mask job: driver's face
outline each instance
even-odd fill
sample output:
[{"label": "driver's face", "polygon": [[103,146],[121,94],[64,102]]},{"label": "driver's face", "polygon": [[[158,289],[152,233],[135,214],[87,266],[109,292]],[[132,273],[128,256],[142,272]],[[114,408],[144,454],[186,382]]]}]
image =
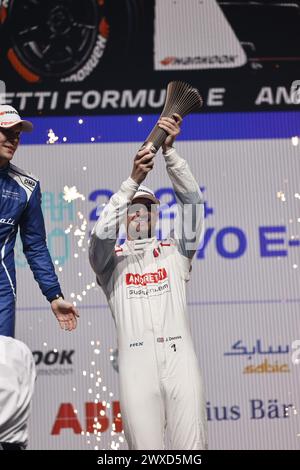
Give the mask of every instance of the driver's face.
[{"label": "driver's face", "polygon": [[129,239],[149,238],[153,236],[155,228],[156,220],[157,205],[153,203],[150,199],[146,198],[136,198],[128,208],[127,217],[127,234]]},{"label": "driver's face", "polygon": [[19,143],[21,130],[21,125],[17,125],[10,128],[5,128],[1,127],[0,130],[0,167],[4,166],[12,159],[17,148]]}]

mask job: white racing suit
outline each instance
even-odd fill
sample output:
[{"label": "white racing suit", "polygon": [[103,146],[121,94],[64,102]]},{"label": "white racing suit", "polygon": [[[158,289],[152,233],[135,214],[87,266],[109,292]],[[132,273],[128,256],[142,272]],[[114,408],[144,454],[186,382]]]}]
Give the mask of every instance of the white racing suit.
[{"label": "white racing suit", "polygon": [[28,422],[30,414],[31,403],[36,377],[36,370],[33,356],[27,345],[20,341],[10,337],[0,335],[0,450],[5,449],[5,444],[15,444],[21,449],[25,449],[28,441]]},{"label": "white racing suit", "polygon": [[164,436],[166,425],[172,449],[186,450],[207,448],[206,417],[205,402],[199,369],[189,329],[186,308],[186,283],[189,279],[192,258],[203,230],[203,202],[201,192],[186,162],[177,153],[173,148],[164,155],[167,165],[167,171],[174,187],[177,203],[181,206],[189,204],[198,209],[196,220],[193,220],[195,231],[192,249],[187,246],[185,238],[170,238],[160,243],[155,237],[143,240],[127,241],[121,246],[116,246],[116,220],[118,226],[126,217],[128,205],[132,200],[139,186],[130,178],[122,183],[120,190],[112,196],[93,230],[90,245],[90,262],[105,293],[117,328],[119,356],[120,403],[125,435],[130,449],[164,449]]}]

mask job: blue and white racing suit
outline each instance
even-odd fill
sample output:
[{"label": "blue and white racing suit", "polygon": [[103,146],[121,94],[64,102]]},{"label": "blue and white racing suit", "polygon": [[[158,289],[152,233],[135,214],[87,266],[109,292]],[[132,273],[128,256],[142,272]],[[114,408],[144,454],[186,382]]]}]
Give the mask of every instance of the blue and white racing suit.
[{"label": "blue and white racing suit", "polygon": [[7,167],[0,169],[0,335],[7,336],[14,336],[16,293],[16,281],[14,255],[14,247],[19,226],[23,246],[23,250],[34,276],[44,296],[50,301],[57,295],[62,293],[46,243],[46,236],[43,216],[41,208],[41,194],[39,181],[31,174],[9,163]]}]

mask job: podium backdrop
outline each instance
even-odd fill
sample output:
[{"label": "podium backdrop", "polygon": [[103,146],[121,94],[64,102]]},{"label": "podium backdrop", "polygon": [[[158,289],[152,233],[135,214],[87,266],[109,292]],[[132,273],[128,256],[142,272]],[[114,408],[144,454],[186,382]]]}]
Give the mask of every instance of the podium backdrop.
[{"label": "podium backdrop", "polygon": [[[195,345],[205,384],[209,425],[209,446],[213,449],[299,449],[299,372],[297,342],[299,338],[299,226],[299,175],[300,171],[298,139],[293,132],[298,118],[296,114],[270,113],[266,114],[189,116],[183,125],[182,138],[177,144],[178,151],[189,163],[205,197],[205,240],[194,259],[191,280],[188,286],[188,312]],[[56,120],[34,119],[36,133],[25,138],[15,158],[15,163],[40,177],[43,194],[43,207],[47,228],[48,244],[66,297],[75,301],[81,313],[77,330],[72,333],[62,332],[30,273],[19,243],[16,250],[16,262],[18,273],[17,325],[16,336],[28,344],[34,353],[38,371],[30,429],[30,449],[109,449],[126,448],[119,411],[117,344],[113,321],[102,292],[95,284],[94,275],[88,263],[88,236],[104,204],[131,172],[132,159],[152,124],[142,117],[126,116],[121,122],[118,117],[78,118]],[[161,215],[163,229],[174,210],[174,198],[161,154],[145,184],[152,187],[162,202]]]}]

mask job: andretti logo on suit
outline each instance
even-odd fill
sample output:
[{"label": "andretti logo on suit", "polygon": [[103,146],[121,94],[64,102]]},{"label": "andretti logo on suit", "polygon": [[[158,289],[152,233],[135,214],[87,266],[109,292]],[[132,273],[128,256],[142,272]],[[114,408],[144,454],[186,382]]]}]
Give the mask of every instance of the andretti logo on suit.
[{"label": "andretti logo on suit", "polygon": [[161,268],[154,272],[146,273],[142,274],[132,273],[127,273],[125,278],[127,289],[127,298],[139,298],[160,295],[166,292],[170,291],[169,281],[167,272],[165,268]]}]

